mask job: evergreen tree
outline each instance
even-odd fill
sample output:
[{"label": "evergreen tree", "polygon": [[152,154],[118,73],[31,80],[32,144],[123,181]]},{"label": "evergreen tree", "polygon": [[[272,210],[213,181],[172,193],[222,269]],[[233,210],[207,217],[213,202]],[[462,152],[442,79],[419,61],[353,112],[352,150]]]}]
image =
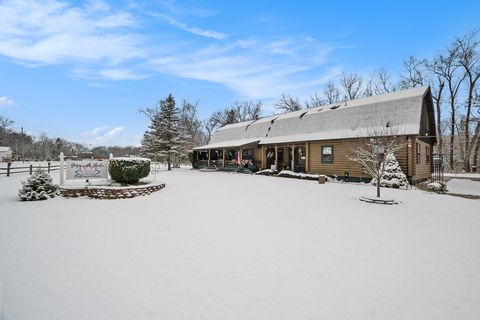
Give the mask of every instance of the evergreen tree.
[{"label": "evergreen tree", "polygon": [[407,188],[409,187],[409,183],[406,176],[403,172],[394,154],[389,152],[386,156],[383,173],[380,179],[380,185],[383,187],[399,188],[402,187]]},{"label": "evergreen tree", "polygon": [[45,171],[41,169],[37,169],[27,180],[22,182],[22,189],[19,190],[19,196],[22,201],[28,201],[45,200],[49,198],[53,198],[58,192],[58,186],[53,184],[52,179]]},{"label": "evergreen tree", "polygon": [[144,136],[142,144],[144,154],[152,158],[161,158],[166,160],[168,165],[168,170],[171,170],[172,160],[178,159],[184,151],[183,145],[184,143],[185,137],[179,123],[179,109],[176,107],[174,97],[170,94],[166,99],[159,102],[159,108],[149,108],[142,112],[151,118],[151,123]]}]

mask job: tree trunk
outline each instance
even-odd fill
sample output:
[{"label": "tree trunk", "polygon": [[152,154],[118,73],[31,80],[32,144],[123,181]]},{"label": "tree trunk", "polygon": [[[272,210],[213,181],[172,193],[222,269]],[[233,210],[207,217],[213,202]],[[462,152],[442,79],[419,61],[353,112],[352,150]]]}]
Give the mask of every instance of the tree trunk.
[{"label": "tree trunk", "polygon": [[441,112],[442,92],[444,87],[444,83],[440,82],[437,96],[435,99],[437,116],[436,120],[437,132],[437,139],[438,145],[437,152],[439,153],[443,153],[443,134],[441,124]]},{"label": "tree trunk", "polygon": [[451,105],[452,112],[451,121],[450,146],[449,147],[449,164],[453,171],[454,170],[454,143],[455,123],[455,107],[453,102]]},{"label": "tree trunk", "polygon": [[379,199],[380,195],[380,176],[378,176],[377,179],[377,196]]},{"label": "tree trunk", "polygon": [[480,119],[477,123],[476,134],[476,144],[475,141],[475,139],[472,139],[472,143],[474,143],[475,143],[475,147],[473,154],[473,159],[472,163],[474,167],[473,166],[473,171],[476,172],[478,171],[478,160],[480,149],[480,138],[479,134],[480,128]]},{"label": "tree trunk", "polygon": [[170,154],[168,154],[167,159],[167,163],[168,171],[172,170],[171,169],[171,158]]},{"label": "tree trunk", "polygon": [[[471,149],[469,145],[470,143],[469,128],[471,112],[471,109],[473,97],[473,88],[472,83],[470,83],[468,95],[467,106],[467,111],[465,121],[465,148],[464,163],[464,167],[466,172],[470,172],[470,153]],[[472,139],[472,143],[474,142]]]}]

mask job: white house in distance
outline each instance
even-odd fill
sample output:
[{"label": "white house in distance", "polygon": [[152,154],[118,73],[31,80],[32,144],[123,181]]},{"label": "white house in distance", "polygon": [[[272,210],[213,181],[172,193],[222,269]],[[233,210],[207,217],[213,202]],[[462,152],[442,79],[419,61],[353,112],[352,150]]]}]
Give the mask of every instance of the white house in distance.
[{"label": "white house in distance", "polygon": [[11,161],[12,159],[12,149],[9,147],[0,146],[0,161],[3,162]]}]

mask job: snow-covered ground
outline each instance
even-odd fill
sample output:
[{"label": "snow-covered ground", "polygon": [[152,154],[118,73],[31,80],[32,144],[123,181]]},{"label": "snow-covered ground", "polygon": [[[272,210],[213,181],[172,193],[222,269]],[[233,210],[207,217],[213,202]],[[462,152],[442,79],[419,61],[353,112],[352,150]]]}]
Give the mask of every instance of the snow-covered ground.
[{"label": "snow-covered ground", "polygon": [[41,202],[18,202],[15,190],[20,186],[20,175],[0,178],[0,262],[1,320],[128,319],[447,319],[480,319],[480,201],[414,190],[382,190],[384,195],[402,201],[399,205],[387,206],[365,203],[358,200],[359,195],[373,195],[376,188],[369,185],[330,183],[321,185],[314,181],[215,172],[207,173],[183,169],[170,172],[162,171],[156,176],[167,183],[166,188],[147,197],[119,200],[68,199],[58,198]]},{"label": "snow-covered ground", "polygon": [[445,173],[444,176],[446,178],[461,178],[476,179],[480,180],[480,173]]},{"label": "snow-covered ground", "polygon": [[456,178],[458,179],[453,179],[448,181],[447,184],[448,193],[460,194],[467,195],[471,195],[480,196],[480,181],[467,179],[460,179]]}]

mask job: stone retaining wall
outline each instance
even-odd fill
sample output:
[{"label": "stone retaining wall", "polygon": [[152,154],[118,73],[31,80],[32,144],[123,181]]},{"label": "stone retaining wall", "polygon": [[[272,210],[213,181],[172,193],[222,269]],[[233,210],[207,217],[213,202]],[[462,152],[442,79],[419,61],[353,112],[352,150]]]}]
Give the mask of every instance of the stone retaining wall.
[{"label": "stone retaining wall", "polygon": [[140,186],[122,187],[116,188],[112,187],[90,186],[83,188],[60,188],[61,195],[68,198],[86,196],[96,199],[122,199],[148,195],[165,187],[164,183],[159,184]]}]

